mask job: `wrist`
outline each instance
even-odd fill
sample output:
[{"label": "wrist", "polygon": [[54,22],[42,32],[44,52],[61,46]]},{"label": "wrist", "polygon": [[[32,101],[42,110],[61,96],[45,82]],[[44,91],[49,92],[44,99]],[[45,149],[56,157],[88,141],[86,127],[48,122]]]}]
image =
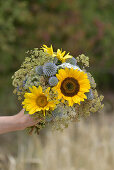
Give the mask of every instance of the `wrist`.
[{"label": "wrist", "polygon": [[24,130],[24,128],[23,123],[21,119],[18,115],[19,114],[12,116],[10,116],[11,132],[12,131]]},{"label": "wrist", "polygon": [[14,123],[15,121],[14,125],[16,130],[24,130],[26,128],[24,122],[23,118],[19,116],[19,114],[15,115],[13,117]]},{"label": "wrist", "polygon": [[16,115],[14,116],[6,116],[0,117],[0,134],[11,132],[21,130],[23,129],[21,122],[18,116]]}]

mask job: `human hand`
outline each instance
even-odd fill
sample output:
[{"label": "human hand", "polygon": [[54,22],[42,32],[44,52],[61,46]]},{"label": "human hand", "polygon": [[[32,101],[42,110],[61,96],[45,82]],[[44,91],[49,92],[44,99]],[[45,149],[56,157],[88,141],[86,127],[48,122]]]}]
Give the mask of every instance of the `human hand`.
[{"label": "human hand", "polygon": [[0,117],[0,134],[1,134],[14,131],[23,130],[28,127],[36,125],[39,121],[40,123],[40,119],[34,120],[34,118],[33,118],[28,114],[24,114],[24,111],[26,110],[22,109],[19,113],[13,116],[4,116]]},{"label": "human hand", "polygon": [[38,119],[36,120],[33,118],[28,114],[24,114],[25,109],[23,109],[16,115],[15,116],[16,121],[18,119],[20,126],[20,130],[23,130],[28,127],[36,125],[39,121],[40,123],[40,120]]}]

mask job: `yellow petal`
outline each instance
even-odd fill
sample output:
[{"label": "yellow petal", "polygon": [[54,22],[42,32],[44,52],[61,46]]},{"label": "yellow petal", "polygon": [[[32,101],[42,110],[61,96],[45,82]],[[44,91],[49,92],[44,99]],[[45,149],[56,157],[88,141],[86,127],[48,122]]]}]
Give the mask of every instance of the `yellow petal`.
[{"label": "yellow petal", "polygon": [[76,96],[73,97],[73,101],[76,103],[80,102],[80,97],[76,95]]},{"label": "yellow petal", "polygon": [[36,111],[36,109],[32,108],[29,112],[29,114],[34,114]]},{"label": "yellow petal", "polygon": [[69,101],[68,99],[69,105],[69,106],[73,106],[73,102],[71,98]]},{"label": "yellow petal", "polygon": [[40,85],[38,88],[38,93],[42,93],[42,87]]},{"label": "yellow petal", "polygon": [[87,97],[84,93],[78,92],[78,94],[77,95],[82,98],[87,99]]},{"label": "yellow petal", "polygon": [[49,86],[45,91],[45,94],[49,94],[50,88]]}]

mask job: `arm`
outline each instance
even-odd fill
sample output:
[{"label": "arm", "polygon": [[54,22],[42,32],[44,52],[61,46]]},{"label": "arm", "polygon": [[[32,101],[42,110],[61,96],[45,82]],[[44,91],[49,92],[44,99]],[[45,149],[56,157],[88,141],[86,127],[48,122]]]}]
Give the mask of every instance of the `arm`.
[{"label": "arm", "polygon": [[11,116],[6,116],[0,117],[0,134],[1,134],[14,131],[23,130],[27,127],[33,126],[34,125],[38,123],[40,121],[38,120],[34,120],[34,119],[29,116],[31,115],[24,114],[24,109],[20,111],[17,115]]}]

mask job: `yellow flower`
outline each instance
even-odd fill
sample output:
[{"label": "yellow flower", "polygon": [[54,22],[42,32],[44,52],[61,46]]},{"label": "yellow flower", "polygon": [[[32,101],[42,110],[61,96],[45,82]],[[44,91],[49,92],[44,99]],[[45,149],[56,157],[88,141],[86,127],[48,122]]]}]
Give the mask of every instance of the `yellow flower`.
[{"label": "yellow flower", "polygon": [[84,101],[84,99],[87,99],[86,95],[83,93],[88,92],[89,92],[90,87],[90,83],[88,79],[87,74],[83,72],[76,69],[75,71],[72,67],[71,69],[66,68],[64,69],[60,69],[58,74],[56,74],[57,77],[59,81],[57,85],[53,88],[58,94],[58,99],[61,99],[62,101],[67,100],[69,104],[69,106],[73,106],[74,103],[76,103],[80,104],[81,101]]},{"label": "yellow flower", "polygon": [[42,87],[40,85],[38,88],[34,86],[31,87],[33,88],[29,88],[31,92],[29,93],[25,93],[24,98],[25,96],[25,98],[22,104],[25,105],[22,107],[26,109],[26,111],[29,111],[29,114],[34,114],[34,113],[39,111],[43,111],[45,117],[45,111],[51,109],[49,110],[54,110],[55,106],[56,106],[55,101],[50,100],[50,96],[49,95],[50,88],[47,88],[47,89],[44,94],[42,91]]},{"label": "yellow flower", "polygon": [[63,51],[59,49],[57,51],[56,57],[61,61],[63,62],[61,63],[65,62],[66,59],[71,58],[72,58],[71,54],[70,56],[68,52],[65,56],[66,51],[61,52]]},{"label": "yellow flower", "polygon": [[53,49],[52,45],[49,47],[48,47],[45,45],[43,45],[42,48],[44,51],[45,52],[49,55],[53,56],[54,58],[55,55],[53,51]]}]

